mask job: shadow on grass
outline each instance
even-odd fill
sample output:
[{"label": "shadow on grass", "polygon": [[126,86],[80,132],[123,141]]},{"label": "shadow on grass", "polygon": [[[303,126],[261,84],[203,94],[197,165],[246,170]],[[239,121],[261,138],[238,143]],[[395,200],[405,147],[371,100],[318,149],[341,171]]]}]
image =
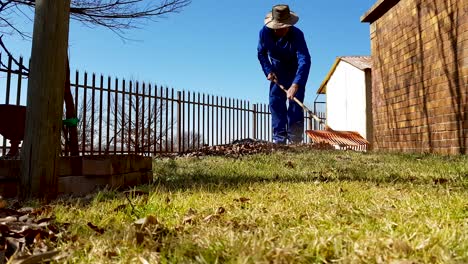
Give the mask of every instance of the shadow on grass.
[{"label": "shadow on grass", "polygon": [[463,169],[458,172],[440,172],[430,177],[419,177],[397,167],[396,169],[380,168],[375,168],[372,164],[357,166],[339,162],[328,164],[319,168],[310,167],[300,169],[292,168],[286,169],[282,168],[272,171],[262,171],[258,169],[251,168],[249,172],[234,170],[228,173],[222,172],[222,170],[206,168],[202,166],[193,166],[190,171],[180,167],[176,161],[172,160],[163,164],[158,164],[159,167],[156,174],[165,176],[156,176],[154,185],[164,190],[171,191],[200,190],[215,192],[219,192],[224,190],[241,189],[256,184],[284,183],[286,184],[303,183],[308,184],[342,182],[359,182],[377,185],[391,185],[396,184],[456,188],[468,190],[468,171]]},{"label": "shadow on grass", "polygon": [[[350,153],[329,151],[331,152],[309,153],[305,156],[297,155],[286,157],[287,153],[279,153],[265,156],[257,155],[245,157],[241,160],[233,158],[218,157],[212,158],[172,159],[157,161],[153,168],[155,178],[153,184],[137,186],[131,189],[140,190],[149,194],[155,191],[159,193],[172,192],[199,191],[215,193],[237,190],[242,191],[253,185],[284,184],[310,184],[310,185],[345,182],[355,182],[362,183],[362,191],[371,186],[391,187],[393,185],[409,189],[417,186],[446,189],[468,192],[468,169],[465,156],[438,156],[430,154],[410,154],[368,153]],[[121,190],[106,189],[78,199],[79,203],[75,200],[70,200],[74,205],[87,206],[97,202],[119,198],[126,199],[129,189]],[[287,158],[295,159],[294,164],[288,165]],[[278,164],[279,159],[282,163]]]},{"label": "shadow on grass", "polygon": [[178,191],[193,190],[197,190],[201,189],[209,191],[217,192],[230,189],[239,189],[256,184],[283,183],[309,183],[313,184],[318,183],[345,182],[361,182],[379,185],[405,184],[418,185],[428,185],[449,187],[456,188],[468,188],[468,183],[461,184],[459,183],[454,184],[451,180],[444,178],[437,178],[429,182],[414,177],[402,178],[390,178],[372,179],[364,177],[355,177],[351,175],[343,175],[336,177],[327,177],[319,175],[290,177],[246,177],[237,175],[227,176],[221,178],[217,178],[210,175],[200,175],[187,177],[176,177],[156,179],[155,185],[171,192]]}]

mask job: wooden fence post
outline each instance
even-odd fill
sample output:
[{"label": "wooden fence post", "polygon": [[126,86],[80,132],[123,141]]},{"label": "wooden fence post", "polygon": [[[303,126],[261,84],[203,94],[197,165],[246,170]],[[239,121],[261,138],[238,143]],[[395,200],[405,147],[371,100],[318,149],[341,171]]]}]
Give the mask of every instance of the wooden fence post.
[{"label": "wooden fence post", "polygon": [[61,151],[60,136],[62,125],[62,120],[64,96],[64,87],[66,80],[66,67],[69,25],[70,0],[54,1],[36,0],[34,26],[28,87],[25,137],[22,148],[21,155],[22,161],[20,183],[21,189],[20,194],[22,198],[40,197],[49,200],[55,198],[57,194],[59,163],[59,155]]}]

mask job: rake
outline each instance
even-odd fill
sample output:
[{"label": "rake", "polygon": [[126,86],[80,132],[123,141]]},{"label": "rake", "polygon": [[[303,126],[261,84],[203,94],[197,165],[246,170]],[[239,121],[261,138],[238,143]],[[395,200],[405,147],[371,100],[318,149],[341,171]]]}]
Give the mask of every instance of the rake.
[{"label": "rake", "polygon": [[[300,101],[295,97],[292,99],[303,108],[313,118],[320,124],[324,125],[325,130],[307,130],[306,133],[309,138],[315,143],[319,144],[323,144],[323,143],[331,145],[338,149],[348,150],[346,149],[361,151],[365,151],[368,149],[369,143],[366,139],[361,136],[358,132],[352,131],[338,131],[334,130],[324,123],[324,121],[316,115]],[[275,82],[284,92],[288,91],[282,85],[277,82]]]}]

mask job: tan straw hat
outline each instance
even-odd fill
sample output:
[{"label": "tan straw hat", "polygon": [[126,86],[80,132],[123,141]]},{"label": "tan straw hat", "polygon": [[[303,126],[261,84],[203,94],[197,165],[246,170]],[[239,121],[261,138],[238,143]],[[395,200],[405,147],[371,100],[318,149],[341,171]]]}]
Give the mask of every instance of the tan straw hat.
[{"label": "tan straw hat", "polygon": [[282,5],[277,5],[273,6],[272,11],[268,13],[264,21],[264,24],[269,28],[274,29],[278,29],[292,26],[298,22],[299,18],[294,12],[291,12],[288,5],[280,4]]}]

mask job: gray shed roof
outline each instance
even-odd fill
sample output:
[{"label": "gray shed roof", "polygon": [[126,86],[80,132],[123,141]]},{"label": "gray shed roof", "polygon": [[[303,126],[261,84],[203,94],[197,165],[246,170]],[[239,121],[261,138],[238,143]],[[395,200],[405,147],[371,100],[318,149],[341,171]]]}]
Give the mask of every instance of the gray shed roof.
[{"label": "gray shed roof", "polygon": [[359,69],[363,71],[367,69],[371,69],[372,65],[371,56],[340,56],[342,57],[337,57],[331,69],[322,83],[317,92],[317,94],[325,94],[326,92],[326,87],[328,83],[328,82],[335,71],[340,61],[344,61]]},{"label": "gray shed roof", "polygon": [[366,70],[364,69],[372,68],[372,65],[371,56],[343,56],[345,57],[340,57],[341,60],[347,62],[352,65],[361,70]]}]

